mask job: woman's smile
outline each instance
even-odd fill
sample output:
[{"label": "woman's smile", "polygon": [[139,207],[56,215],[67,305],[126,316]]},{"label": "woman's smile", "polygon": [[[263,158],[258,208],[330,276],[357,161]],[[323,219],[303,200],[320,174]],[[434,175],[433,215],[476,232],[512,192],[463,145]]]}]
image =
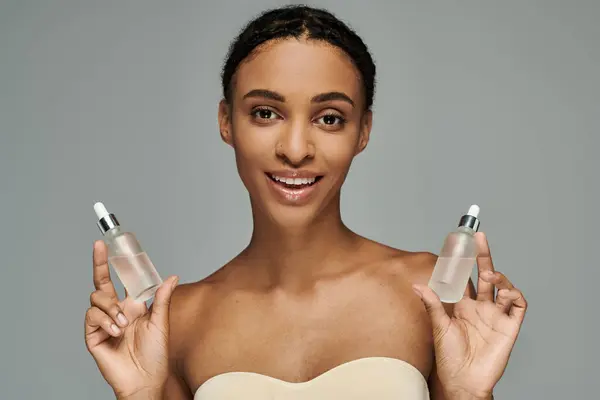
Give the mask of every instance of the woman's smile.
[{"label": "woman's smile", "polygon": [[318,187],[323,177],[323,175],[308,171],[300,170],[282,170],[264,173],[272,192],[277,197],[279,201],[285,204],[303,205],[310,201],[311,196]]}]

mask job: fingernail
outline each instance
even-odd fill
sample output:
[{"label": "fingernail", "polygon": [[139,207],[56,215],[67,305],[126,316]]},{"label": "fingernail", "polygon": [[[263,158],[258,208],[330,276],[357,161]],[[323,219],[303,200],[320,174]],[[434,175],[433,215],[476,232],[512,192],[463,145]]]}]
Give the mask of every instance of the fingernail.
[{"label": "fingernail", "polygon": [[121,331],[117,325],[113,324],[112,323],[111,328],[115,334],[120,334],[121,332]]},{"label": "fingernail", "polygon": [[416,295],[417,294],[420,298],[422,294],[422,293],[420,289],[417,287],[413,286],[412,288]]},{"label": "fingernail", "polygon": [[128,320],[127,319],[123,313],[119,313],[117,316],[117,321],[123,325],[127,325],[128,324]]},{"label": "fingernail", "polygon": [[172,285],[173,290],[177,285],[179,280],[179,279],[180,278],[176,277],[173,282]]}]

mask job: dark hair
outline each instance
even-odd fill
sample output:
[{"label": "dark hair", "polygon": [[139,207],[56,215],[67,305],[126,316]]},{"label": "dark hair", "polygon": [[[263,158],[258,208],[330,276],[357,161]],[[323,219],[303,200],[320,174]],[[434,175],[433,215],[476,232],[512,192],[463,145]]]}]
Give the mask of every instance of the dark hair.
[{"label": "dark hair", "polygon": [[223,93],[226,101],[231,104],[232,97],[232,80],[240,63],[254,51],[257,46],[274,39],[295,38],[305,37],[309,39],[324,41],[341,49],[348,55],[361,74],[365,96],[366,109],[370,109],[373,103],[375,88],[375,64],[364,42],[352,29],[328,11],[303,5],[291,5],[265,11],[246,25],[230,46],[226,61],[221,74]]}]

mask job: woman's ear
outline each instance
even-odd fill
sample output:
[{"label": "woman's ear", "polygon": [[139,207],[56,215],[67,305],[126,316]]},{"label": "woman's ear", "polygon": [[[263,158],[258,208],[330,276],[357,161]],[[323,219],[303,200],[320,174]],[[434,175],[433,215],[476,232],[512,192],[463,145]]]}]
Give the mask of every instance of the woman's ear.
[{"label": "woman's ear", "polygon": [[359,134],[359,138],[356,151],[356,156],[360,153],[366,148],[369,141],[372,127],[372,110],[367,110],[362,117],[361,122],[361,126]]},{"label": "woman's ear", "polygon": [[231,116],[231,108],[227,101],[224,99],[219,102],[218,116],[219,128],[221,137],[224,142],[229,145],[233,147],[232,131]]}]

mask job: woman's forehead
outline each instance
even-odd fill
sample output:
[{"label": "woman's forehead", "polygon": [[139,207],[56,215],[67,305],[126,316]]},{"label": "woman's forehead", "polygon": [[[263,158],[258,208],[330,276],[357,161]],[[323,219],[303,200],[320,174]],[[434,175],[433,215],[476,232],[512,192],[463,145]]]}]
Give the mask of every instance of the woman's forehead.
[{"label": "woman's forehead", "polygon": [[361,90],[360,74],[346,54],[341,50],[324,42],[312,40],[287,39],[268,43],[257,49],[255,53],[240,65],[236,74],[236,89],[239,97],[252,90],[265,89],[284,94],[303,94],[310,96],[325,92],[344,92],[356,102],[360,102]]}]

